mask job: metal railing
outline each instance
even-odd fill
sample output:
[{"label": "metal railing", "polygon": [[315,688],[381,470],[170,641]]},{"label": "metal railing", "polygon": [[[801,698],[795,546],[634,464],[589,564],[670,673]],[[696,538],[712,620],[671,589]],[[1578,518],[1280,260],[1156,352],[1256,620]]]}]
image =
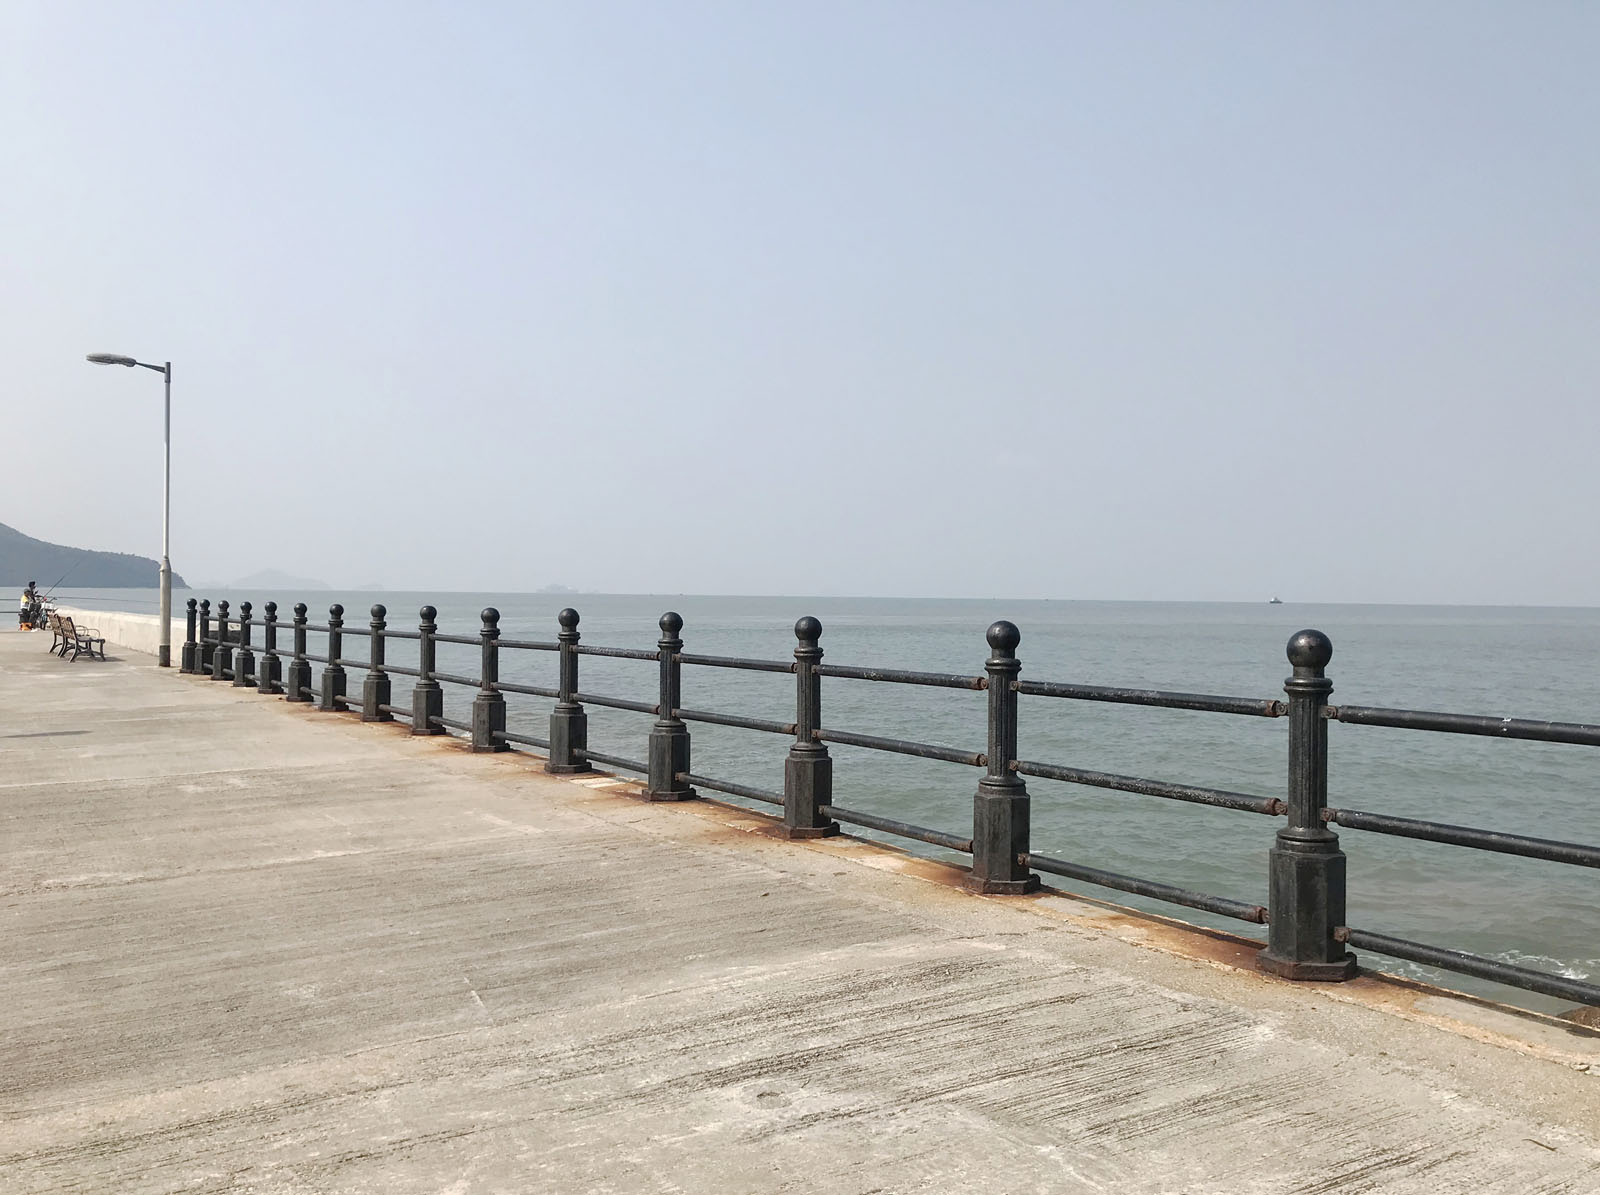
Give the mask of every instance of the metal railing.
[{"label": "metal railing", "polygon": [[[345,709],[372,723],[404,718],[415,736],[459,731],[482,753],[537,747],[550,773],[581,773],[598,763],[641,775],[649,801],[691,800],[702,788],[781,807],[780,833],[795,840],[839,834],[842,822],[970,855],[966,887],[987,894],[1023,894],[1040,888],[1039,871],[1268,928],[1258,966],[1288,979],[1338,981],[1356,974],[1353,947],[1581,1003],[1600,1004],[1600,985],[1347,925],[1345,859],[1334,826],[1584,867],[1600,867],[1600,847],[1328,806],[1328,723],[1600,746],[1600,726],[1329,704],[1332,643],[1319,631],[1304,630],[1289,640],[1285,700],[1019,680],[1019,629],[1004,620],[989,627],[983,675],[965,675],[823,664],[818,619],[799,619],[792,661],[685,654],[680,615],[663,614],[655,650],[581,644],[576,610],[562,610],[555,642],[500,639],[498,610],[484,609],[477,636],[440,634],[435,607],[422,606],[417,631],[389,630],[384,606],[374,605],[367,628],[346,628],[342,605],[331,605],[326,624],[310,624],[304,603],[294,606],[291,647],[280,647],[275,603],[266,603],[259,663],[252,641],[253,610],[247,601],[231,619],[228,603],[190,599],[181,669],[331,711]],[[1242,901],[1037,853],[1030,846],[1030,801],[1025,776],[1284,819],[1268,851],[1266,904]],[[1258,795],[1021,759],[1018,742],[1018,705],[1024,696],[1287,720],[1287,787],[1283,797]],[[970,826],[953,831],[909,823],[834,804],[831,742],[980,769]],[[984,751],[846,731],[822,725],[823,678],[986,692],[986,743]],[[797,714],[793,723],[681,706],[684,666],[793,674]],[[699,774],[691,768],[690,722],[789,737],[782,792]],[[657,663],[655,701],[586,692],[579,688],[579,659],[585,655]],[[643,761],[589,748],[587,705],[652,716]],[[501,651],[551,652],[557,656],[558,684],[552,688],[499,680]],[[555,700],[544,736],[507,729],[507,692]],[[478,647],[481,662],[476,677],[438,670],[438,643]],[[469,720],[445,718],[444,684],[474,689]],[[397,638],[418,642],[416,669],[387,664],[385,642]],[[391,672],[415,677],[409,709],[393,705]],[[344,658],[344,635],[368,637],[367,660]],[[346,695],[347,667],[366,671],[359,699]],[[307,651],[308,633],[326,635],[325,655]],[[314,691],[311,662],[324,664]]]}]

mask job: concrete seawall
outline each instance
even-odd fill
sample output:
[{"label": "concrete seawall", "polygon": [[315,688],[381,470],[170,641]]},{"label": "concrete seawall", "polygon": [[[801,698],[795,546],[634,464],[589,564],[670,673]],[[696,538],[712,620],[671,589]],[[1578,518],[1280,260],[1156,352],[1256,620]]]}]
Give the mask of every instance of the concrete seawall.
[{"label": "concrete seawall", "polygon": [[525,755],[491,755],[150,667],[149,656],[69,664],[40,649],[38,635],[0,634],[0,911],[7,927],[0,979],[0,1190],[38,1192],[743,1192],[1392,1193],[1585,1195],[1600,1188],[1600,1034],[1380,976],[1322,989],[1259,975],[1241,939],[1192,931],[1061,893],[985,898],[961,890],[959,871],[854,838],[782,841],[765,818],[709,800],[654,806],[616,777],[551,778]]},{"label": "concrete seawall", "polygon": [[[160,642],[160,616],[152,615],[58,606],[58,613],[72,617],[76,625],[95,628],[105,638],[108,649],[114,647],[155,655]],[[181,649],[187,634],[186,616],[172,618],[171,641],[174,668],[180,661]],[[175,606],[181,606],[181,600],[175,599]]]}]

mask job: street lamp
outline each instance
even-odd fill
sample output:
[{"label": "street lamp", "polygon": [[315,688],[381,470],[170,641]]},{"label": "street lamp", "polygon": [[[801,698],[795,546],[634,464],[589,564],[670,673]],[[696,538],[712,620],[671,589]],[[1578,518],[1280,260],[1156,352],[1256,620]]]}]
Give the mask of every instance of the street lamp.
[{"label": "street lamp", "polygon": [[160,632],[158,654],[158,667],[171,667],[171,569],[169,555],[170,513],[170,400],[172,369],[170,361],[160,365],[144,363],[127,356],[98,353],[88,355],[87,360],[92,363],[132,367],[137,366],[163,373],[165,383],[163,506],[163,543],[160,567]]}]

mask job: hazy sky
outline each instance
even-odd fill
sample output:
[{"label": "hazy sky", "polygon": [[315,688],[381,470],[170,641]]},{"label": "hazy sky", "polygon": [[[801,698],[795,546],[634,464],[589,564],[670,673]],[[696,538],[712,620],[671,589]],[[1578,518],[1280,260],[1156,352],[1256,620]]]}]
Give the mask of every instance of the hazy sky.
[{"label": "hazy sky", "polygon": [[173,566],[193,580],[227,580],[270,566],[351,586],[518,589],[554,582],[609,591],[1600,604],[1600,4],[1230,4],[152,3],[7,0],[0,8],[0,338],[5,354],[0,520],[58,543],[160,553],[160,376],[85,364],[92,350],[174,361]]}]

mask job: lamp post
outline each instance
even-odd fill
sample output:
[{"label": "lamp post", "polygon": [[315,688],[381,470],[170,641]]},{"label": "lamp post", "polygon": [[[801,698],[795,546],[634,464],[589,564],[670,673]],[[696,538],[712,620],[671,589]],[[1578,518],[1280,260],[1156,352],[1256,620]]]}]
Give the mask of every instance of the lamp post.
[{"label": "lamp post", "polygon": [[97,353],[88,355],[87,360],[93,363],[131,367],[137,366],[163,373],[165,387],[164,424],[163,519],[163,542],[160,566],[160,633],[158,653],[158,667],[171,667],[171,569],[169,555],[170,517],[170,402],[172,367],[170,362],[158,365],[141,362],[131,357],[112,354]]}]

